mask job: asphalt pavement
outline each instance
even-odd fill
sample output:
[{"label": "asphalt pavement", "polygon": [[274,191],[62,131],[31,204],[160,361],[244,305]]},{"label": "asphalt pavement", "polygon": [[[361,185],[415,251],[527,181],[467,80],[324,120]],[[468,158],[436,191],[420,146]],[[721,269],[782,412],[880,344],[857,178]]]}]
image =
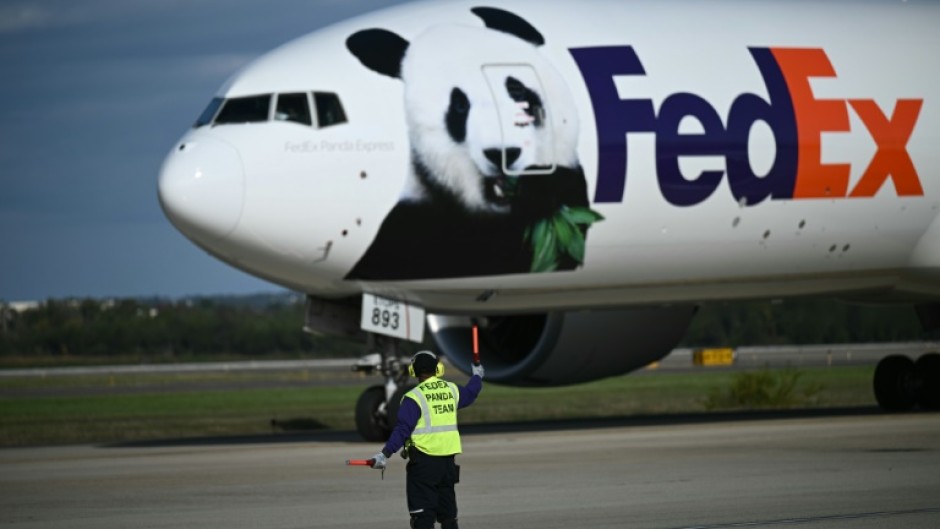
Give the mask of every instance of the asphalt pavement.
[{"label": "asphalt pavement", "polygon": [[[890,415],[868,410],[864,413],[825,413],[715,417],[683,422],[570,422],[522,428],[466,429],[461,482],[458,486],[461,528],[565,529],[576,528],[606,529],[637,528],[664,529],[774,527],[878,529],[882,528],[933,529],[940,526],[940,413]],[[408,526],[404,497],[404,461],[394,456],[383,480],[378,470],[344,465],[345,459],[370,457],[380,446],[328,433],[318,436],[187,440],[119,445],[0,449],[0,526],[31,528],[337,528],[382,529]]]}]

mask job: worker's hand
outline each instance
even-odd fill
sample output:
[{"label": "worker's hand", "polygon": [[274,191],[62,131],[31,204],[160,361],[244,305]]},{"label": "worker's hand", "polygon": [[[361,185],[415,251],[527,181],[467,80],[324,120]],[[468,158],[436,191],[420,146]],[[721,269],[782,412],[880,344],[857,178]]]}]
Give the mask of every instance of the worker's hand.
[{"label": "worker's hand", "polygon": [[471,366],[472,374],[478,376],[483,380],[484,376],[485,371],[482,365],[483,364],[476,364],[472,363]]},{"label": "worker's hand", "polygon": [[371,468],[376,469],[385,470],[387,463],[387,458],[381,451],[372,457],[373,461]]}]

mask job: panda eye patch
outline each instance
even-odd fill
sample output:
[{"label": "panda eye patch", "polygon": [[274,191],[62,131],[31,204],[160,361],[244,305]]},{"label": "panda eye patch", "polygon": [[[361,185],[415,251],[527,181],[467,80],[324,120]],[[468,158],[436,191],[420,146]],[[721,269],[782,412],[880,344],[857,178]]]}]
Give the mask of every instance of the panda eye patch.
[{"label": "panda eye patch", "polygon": [[453,88],[451,95],[451,108],[455,111],[461,113],[466,113],[469,111],[470,103],[468,98],[464,92],[458,88]]},{"label": "panda eye patch", "polygon": [[525,103],[524,110],[533,120],[533,124],[538,127],[542,126],[543,122],[544,112],[543,104],[539,95],[516,78],[511,76],[506,79],[505,86],[508,94],[512,99],[518,103]]},{"label": "panda eye patch", "polygon": [[512,99],[518,102],[522,102],[526,100],[526,91],[527,89],[523,83],[514,77],[508,77],[505,84],[508,93]]},{"label": "panda eye patch", "polygon": [[461,144],[466,139],[467,119],[471,105],[468,97],[460,88],[454,88],[451,93],[450,102],[446,115],[445,120],[448,132],[454,141]]}]

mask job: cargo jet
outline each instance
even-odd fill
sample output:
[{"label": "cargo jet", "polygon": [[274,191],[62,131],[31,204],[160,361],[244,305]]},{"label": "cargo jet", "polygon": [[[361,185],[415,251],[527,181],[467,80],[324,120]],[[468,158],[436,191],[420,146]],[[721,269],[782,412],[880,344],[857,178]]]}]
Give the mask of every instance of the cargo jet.
[{"label": "cargo jet", "polygon": [[[159,201],[174,226],[212,256],[249,273],[307,295],[307,330],[364,339],[379,351],[363,364],[384,374],[387,383],[367,389],[357,403],[358,430],[369,440],[386,436],[406,382],[398,347],[401,340],[422,341],[425,323],[437,347],[456,367],[469,370],[474,326],[489,380],[510,385],[541,386],[572,384],[627,373],[662,358],[678,343],[701,302],[831,295],[849,301],[915,304],[928,331],[940,327],[940,73],[939,4],[925,1],[697,2],[680,0],[567,2],[518,0],[493,6],[479,2],[429,2],[390,8],[321,29],[263,55],[229,79],[165,159],[159,178]],[[879,363],[874,382],[877,399],[885,408],[938,407],[940,355],[927,354],[916,361],[894,355]]]}]

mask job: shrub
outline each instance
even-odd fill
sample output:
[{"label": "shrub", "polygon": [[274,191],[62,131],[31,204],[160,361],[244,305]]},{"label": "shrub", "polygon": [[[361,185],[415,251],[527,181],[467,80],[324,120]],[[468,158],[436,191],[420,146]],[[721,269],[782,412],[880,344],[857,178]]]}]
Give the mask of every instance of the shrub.
[{"label": "shrub", "polygon": [[802,373],[792,369],[777,371],[771,371],[766,368],[760,371],[739,373],[734,376],[729,387],[722,389],[715,389],[710,392],[705,401],[705,407],[709,410],[738,408],[736,409],[781,409],[813,405],[817,403],[819,394],[823,388],[819,385],[811,385],[798,388]]}]

